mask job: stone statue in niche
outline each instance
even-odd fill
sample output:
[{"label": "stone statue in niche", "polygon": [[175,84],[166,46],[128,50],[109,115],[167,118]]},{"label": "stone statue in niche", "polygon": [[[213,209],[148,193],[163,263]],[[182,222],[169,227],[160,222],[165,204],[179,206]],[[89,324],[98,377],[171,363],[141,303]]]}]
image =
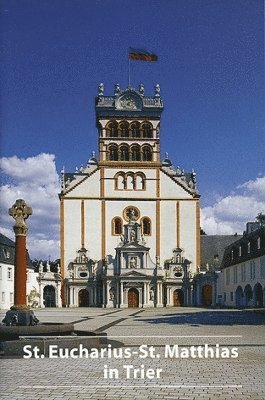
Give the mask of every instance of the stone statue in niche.
[{"label": "stone statue in niche", "polygon": [[131,242],[135,241],[135,232],[133,229],[130,233],[130,240]]},{"label": "stone statue in niche", "polygon": [[110,300],[113,300],[111,301],[115,300],[115,290],[112,286],[109,291],[109,294]]},{"label": "stone statue in niche", "polygon": [[137,266],[137,261],[136,257],[131,257],[130,262],[129,261],[130,268],[136,268]]}]

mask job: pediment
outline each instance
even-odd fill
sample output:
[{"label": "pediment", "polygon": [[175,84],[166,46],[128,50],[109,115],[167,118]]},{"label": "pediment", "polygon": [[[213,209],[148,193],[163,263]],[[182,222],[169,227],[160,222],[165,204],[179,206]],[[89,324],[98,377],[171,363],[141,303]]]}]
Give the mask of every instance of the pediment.
[{"label": "pediment", "polygon": [[126,243],[126,244],[122,246],[117,248],[117,250],[122,249],[123,251],[126,250],[141,251],[145,251],[145,252],[150,250],[150,248],[139,244],[135,242],[130,242],[132,243]]},{"label": "pediment", "polygon": [[135,270],[131,270],[123,274],[121,274],[121,276],[126,277],[147,277],[148,275],[141,273]]}]

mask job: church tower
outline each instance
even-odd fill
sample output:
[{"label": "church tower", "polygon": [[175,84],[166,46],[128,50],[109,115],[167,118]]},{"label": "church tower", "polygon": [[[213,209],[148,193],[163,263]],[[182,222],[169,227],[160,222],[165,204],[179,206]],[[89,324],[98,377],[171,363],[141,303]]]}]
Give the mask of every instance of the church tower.
[{"label": "church tower", "polygon": [[[196,175],[194,171],[188,173],[178,167],[174,167],[168,157],[161,161],[160,156],[160,121],[163,108],[159,84],[155,86],[153,96],[146,96],[143,83],[136,89],[129,87],[123,90],[116,83],[113,95],[104,95],[104,85],[100,83],[95,101],[96,123],[98,134],[98,158],[93,153],[86,166],[73,173],[62,172],[61,211],[61,261],[64,274],[64,301],[67,306],[77,306],[84,303],[86,297],[88,306],[121,307],[169,306],[178,304],[189,304],[192,300],[190,281],[200,260],[199,247],[200,249],[199,197],[196,187]],[[85,261],[80,268],[74,261],[81,250],[85,252]],[[182,256],[176,260],[176,251]],[[75,274],[71,272],[77,267]]]}]

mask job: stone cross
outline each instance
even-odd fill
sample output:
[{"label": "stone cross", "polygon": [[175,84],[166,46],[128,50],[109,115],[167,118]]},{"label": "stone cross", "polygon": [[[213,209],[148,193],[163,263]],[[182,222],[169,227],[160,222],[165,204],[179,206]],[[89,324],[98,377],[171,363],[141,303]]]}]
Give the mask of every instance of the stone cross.
[{"label": "stone cross", "polygon": [[26,202],[22,199],[17,199],[15,203],[9,210],[9,215],[12,216],[15,220],[15,224],[13,228],[16,235],[26,235],[27,233],[28,228],[25,222],[26,219],[31,215],[32,215],[32,208],[28,206],[27,206]]}]

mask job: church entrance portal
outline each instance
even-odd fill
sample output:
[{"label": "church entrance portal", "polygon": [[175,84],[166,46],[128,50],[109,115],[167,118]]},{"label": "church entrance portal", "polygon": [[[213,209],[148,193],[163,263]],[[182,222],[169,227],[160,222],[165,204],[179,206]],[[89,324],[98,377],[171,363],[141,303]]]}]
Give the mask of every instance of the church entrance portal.
[{"label": "church entrance portal", "polygon": [[55,296],[55,289],[52,285],[48,285],[44,287],[43,294],[44,303],[45,307],[56,307]]},{"label": "church entrance portal", "polygon": [[202,291],[202,301],[204,306],[210,306],[212,303],[212,286],[210,285],[204,285]]},{"label": "church entrance portal", "polygon": [[89,294],[87,290],[86,289],[82,289],[79,291],[78,298],[79,307],[88,307],[89,305]]},{"label": "church entrance portal", "polygon": [[137,289],[133,288],[130,288],[128,292],[128,307],[139,307],[139,293]]},{"label": "church entrance portal", "polygon": [[184,302],[184,294],[182,290],[180,289],[176,289],[173,293],[173,305],[177,307],[183,306]]}]

